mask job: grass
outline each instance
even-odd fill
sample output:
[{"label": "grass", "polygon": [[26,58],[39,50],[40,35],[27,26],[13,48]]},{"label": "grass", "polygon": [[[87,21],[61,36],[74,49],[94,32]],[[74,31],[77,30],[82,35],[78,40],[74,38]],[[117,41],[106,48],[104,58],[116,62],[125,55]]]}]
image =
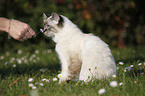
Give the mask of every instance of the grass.
[{"label": "grass", "polygon": [[[43,46],[43,43],[40,48],[38,44],[38,46],[31,48],[33,47],[26,47],[22,45],[18,46],[20,47],[15,47],[10,50],[6,50],[1,53],[0,54],[0,96],[99,96],[98,91],[103,88],[105,89],[105,93],[100,95],[103,96],[145,96],[145,90],[144,92],[145,86],[145,53],[145,47],[131,47],[123,49],[115,49],[117,48],[112,49],[112,52],[116,61],[118,69],[117,76],[116,78],[112,78],[108,80],[105,79],[101,80],[96,80],[92,83],[90,82],[86,84],[82,83],[82,84],[77,83],[79,82],[74,83],[58,84],[58,81],[53,81],[53,78],[58,76],[56,75],[60,73],[60,68],[59,61],[56,54],[54,50],[47,49],[47,48]],[[122,81],[123,85],[119,85],[117,87],[113,88],[109,85],[111,81],[116,81],[120,84]],[[131,66],[129,65],[133,65],[133,66],[129,72],[127,69],[125,73],[124,71],[125,68]],[[32,89],[32,87],[27,86],[31,83],[33,84],[37,87],[36,89]],[[32,82],[28,82],[29,77],[30,78],[34,78]],[[43,81],[41,80],[45,78],[50,80],[48,81],[50,82]],[[124,64],[122,65],[118,64],[119,62],[123,62]],[[39,83],[43,83],[43,86],[40,86]],[[140,63],[143,65],[138,65]]]}]

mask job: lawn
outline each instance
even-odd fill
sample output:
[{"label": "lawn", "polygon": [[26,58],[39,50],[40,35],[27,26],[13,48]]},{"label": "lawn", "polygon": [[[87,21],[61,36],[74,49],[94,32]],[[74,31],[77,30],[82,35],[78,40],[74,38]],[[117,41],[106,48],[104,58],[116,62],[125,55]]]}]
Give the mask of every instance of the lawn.
[{"label": "lawn", "polygon": [[[71,82],[62,84],[58,84],[58,82],[59,78],[57,76],[60,72],[60,67],[56,52],[55,51],[44,46],[44,44],[41,44],[41,46],[39,45],[28,47],[21,45],[17,47],[11,48],[11,50],[4,50],[4,51],[0,53],[0,96],[99,96],[97,95],[104,96],[145,96],[145,62],[145,46],[141,47],[130,47],[123,49],[121,49],[111,48],[113,56],[114,56],[117,66],[117,74],[116,78],[115,76],[108,80],[105,79],[101,80],[96,80],[93,82],[85,83]],[[111,81],[116,81],[119,85],[115,87],[111,87],[110,84]],[[100,94],[97,92],[101,89],[105,89],[104,93]]]}]

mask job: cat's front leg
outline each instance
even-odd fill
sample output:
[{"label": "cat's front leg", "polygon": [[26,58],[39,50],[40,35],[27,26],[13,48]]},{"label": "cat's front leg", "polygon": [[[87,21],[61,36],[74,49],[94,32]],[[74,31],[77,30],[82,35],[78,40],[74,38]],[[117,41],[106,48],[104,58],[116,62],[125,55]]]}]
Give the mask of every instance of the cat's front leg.
[{"label": "cat's front leg", "polygon": [[62,82],[64,82],[69,79],[69,72],[68,68],[69,64],[69,57],[66,51],[62,49],[57,46],[56,45],[56,50],[59,56],[60,62],[61,60],[61,74],[62,76],[59,80],[59,84]]}]

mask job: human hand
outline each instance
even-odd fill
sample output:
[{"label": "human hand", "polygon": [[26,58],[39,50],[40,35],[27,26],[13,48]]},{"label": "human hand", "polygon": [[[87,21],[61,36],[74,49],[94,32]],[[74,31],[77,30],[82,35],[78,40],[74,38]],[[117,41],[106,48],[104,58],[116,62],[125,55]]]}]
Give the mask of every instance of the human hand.
[{"label": "human hand", "polygon": [[24,40],[28,40],[26,39],[33,37],[31,36],[36,37],[36,35],[32,28],[27,24],[19,21],[17,20],[11,20],[9,26],[9,33],[8,31],[9,35],[10,35],[15,39],[20,41],[23,42]]}]

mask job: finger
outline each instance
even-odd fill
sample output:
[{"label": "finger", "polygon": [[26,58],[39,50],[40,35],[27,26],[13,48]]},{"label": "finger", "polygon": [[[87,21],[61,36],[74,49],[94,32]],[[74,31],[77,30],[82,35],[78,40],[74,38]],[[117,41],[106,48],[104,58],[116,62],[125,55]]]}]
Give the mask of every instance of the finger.
[{"label": "finger", "polygon": [[25,33],[25,35],[27,38],[31,38],[32,36],[29,32],[29,31]]},{"label": "finger", "polygon": [[22,42],[25,40],[21,38],[17,39]]},{"label": "finger", "polygon": [[36,33],[34,32],[32,28],[29,28],[29,33],[34,37],[36,37]]},{"label": "finger", "polygon": [[26,35],[24,35],[21,37],[23,40],[27,40],[28,38],[27,39]]}]

